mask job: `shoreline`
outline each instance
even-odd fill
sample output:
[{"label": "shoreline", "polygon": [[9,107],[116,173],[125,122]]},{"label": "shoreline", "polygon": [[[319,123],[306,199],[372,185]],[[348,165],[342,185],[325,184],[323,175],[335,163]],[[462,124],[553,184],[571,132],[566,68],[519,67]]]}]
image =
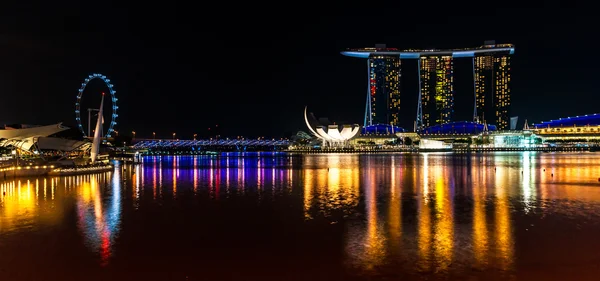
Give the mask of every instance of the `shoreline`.
[{"label": "shoreline", "polygon": [[[141,153],[140,156],[171,156],[175,155],[202,156],[218,156],[231,153],[244,153],[248,154],[259,153],[297,154],[317,154],[340,153],[368,154],[389,153],[412,153],[416,154],[420,153],[443,152],[459,154],[472,153],[501,152],[586,152],[595,152],[600,151],[591,147],[546,147],[524,148],[499,148],[481,147],[479,148],[441,148],[421,149],[417,148],[387,149],[354,149],[348,148],[326,149],[305,149],[283,150],[246,151],[211,151],[211,153],[201,153],[183,150],[179,151],[157,151],[153,153]],[[123,162],[128,160],[120,158]],[[129,161],[133,162],[131,158]]]},{"label": "shoreline", "polygon": [[65,176],[72,175],[91,174],[112,171],[114,166],[110,164],[108,165],[92,166],[62,167],[55,167],[54,165],[34,166],[6,166],[0,169],[0,179],[20,178],[27,177],[54,176]]}]

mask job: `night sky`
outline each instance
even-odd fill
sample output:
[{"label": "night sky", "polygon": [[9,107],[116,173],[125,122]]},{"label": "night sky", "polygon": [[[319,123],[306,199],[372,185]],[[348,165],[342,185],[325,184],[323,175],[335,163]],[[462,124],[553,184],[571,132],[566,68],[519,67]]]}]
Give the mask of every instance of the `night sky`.
[{"label": "night sky", "polygon": [[[600,61],[597,49],[596,9],[568,2],[545,1],[541,3],[492,1],[481,1],[474,5],[459,5],[455,0],[438,3],[422,0],[423,6],[399,1],[388,3],[345,1],[326,7],[324,2],[280,2],[281,6],[250,1],[240,4],[229,1],[204,2],[148,1],[135,4],[103,1],[50,1],[37,5],[22,0],[18,7],[4,3],[0,11],[0,123],[48,124],[61,121],[69,127],[75,124],[74,106],[77,92],[83,79],[92,73],[102,73],[112,80],[119,99],[119,117],[116,129],[123,134],[136,130],[138,137],[151,137],[153,130],[160,137],[169,138],[174,131],[182,139],[208,135],[208,127],[219,125],[220,135],[280,137],[305,128],[302,115],[305,104],[318,116],[342,122],[363,123],[367,77],[365,60],[339,55],[346,48],[371,47],[380,42],[396,48],[460,48],[481,46],[484,40],[515,44],[516,48],[512,63],[512,115],[533,122],[562,117],[600,112],[600,97],[597,85]],[[416,61],[403,61],[402,108],[403,126],[412,129],[416,107]],[[456,70],[456,119],[470,119],[472,112],[472,81],[465,70]],[[102,87],[97,86],[84,93],[84,102],[97,104]],[[465,64],[457,62],[457,69]]]}]

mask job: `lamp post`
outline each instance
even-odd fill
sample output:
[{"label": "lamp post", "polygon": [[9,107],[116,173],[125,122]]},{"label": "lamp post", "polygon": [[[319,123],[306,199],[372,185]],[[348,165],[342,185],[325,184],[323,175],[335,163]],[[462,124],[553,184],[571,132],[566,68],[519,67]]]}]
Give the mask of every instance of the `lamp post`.
[{"label": "lamp post", "polygon": [[133,139],[135,139],[136,135],[136,133],[137,132],[133,131],[132,132]]},{"label": "lamp post", "polygon": [[193,137],[194,140],[196,140],[197,134],[194,134]]},{"label": "lamp post", "polygon": [[153,135],[153,139],[155,139],[156,133],[154,132],[151,134]]},{"label": "lamp post", "polygon": [[173,137],[173,141],[175,139],[176,133],[173,133],[172,135]]}]

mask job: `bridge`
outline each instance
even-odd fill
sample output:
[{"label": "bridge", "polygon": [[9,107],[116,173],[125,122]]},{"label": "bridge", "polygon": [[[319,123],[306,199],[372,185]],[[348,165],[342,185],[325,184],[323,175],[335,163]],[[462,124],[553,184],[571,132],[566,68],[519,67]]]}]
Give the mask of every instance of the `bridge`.
[{"label": "bridge", "polygon": [[291,143],[291,141],[284,139],[277,140],[273,139],[227,139],[201,140],[174,140],[164,139],[156,140],[134,140],[133,148],[140,150],[144,149],[151,150],[187,150],[191,151],[198,150],[233,150],[240,151],[261,149],[259,150],[275,150],[286,149]]}]

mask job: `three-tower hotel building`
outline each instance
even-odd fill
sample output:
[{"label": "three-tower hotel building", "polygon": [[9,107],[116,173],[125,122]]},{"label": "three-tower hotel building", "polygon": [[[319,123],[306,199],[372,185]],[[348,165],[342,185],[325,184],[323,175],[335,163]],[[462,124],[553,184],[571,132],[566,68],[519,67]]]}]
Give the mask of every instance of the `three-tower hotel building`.
[{"label": "three-tower hotel building", "polygon": [[418,59],[419,87],[416,123],[417,130],[430,126],[452,122],[454,110],[454,59],[472,59],[474,85],[473,110],[473,118],[475,122],[488,122],[496,125],[499,130],[509,129],[510,83],[510,57],[514,52],[514,46],[510,44],[497,44],[493,41],[486,41],[483,46],[475,48],[443,50],[434,49],[424,50],[399,50],[395,48],[388,48],[384,45],[377,45],[373,48],[350,49],[341,53],[347,56],[367,59],[368,81],[368,89],[366,102],[364,126],[379,124],[399,125],[399,115],[401,104],[400,84],[402,72],[401,63],[403,59]]}]

